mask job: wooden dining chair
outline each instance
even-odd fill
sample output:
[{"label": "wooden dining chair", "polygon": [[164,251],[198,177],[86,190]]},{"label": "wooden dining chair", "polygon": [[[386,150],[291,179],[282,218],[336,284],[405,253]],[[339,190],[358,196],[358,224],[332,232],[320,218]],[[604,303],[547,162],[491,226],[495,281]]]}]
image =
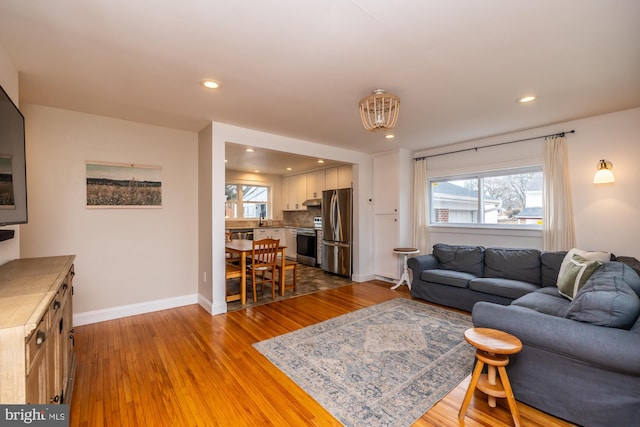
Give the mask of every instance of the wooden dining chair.
[{"label": "wooden dining chair", "polygon": [[[229,288],[229,279],[238,279],[242,277],[242,269],[238,266],[227,262],[226,266],[226,302],[241,300],[241,288],[237,292],[232,292]],[[239,285],[242,286],[242,284]]]},{"label": "wooden dining chair", "polygon": [[275,298],[275,289],[276,265],[279,243],[279,239],[261,239],[263,240],[253,241],[252,246],[251,259],[247,266],[247,277],[251,277],[254,302],[257,302],[257,285],[260,285],[262,294],[264,291],[264,287],[269,281],[272,291],[272,298]]},{"label": "wooden dining chair", "polygon": [[[297,270],[298,262],[285,259],[284,263],[284,267],[282,265],[280,256],[279,255],[277,260],[276,267],[278,271],[284,268],[285,271],[292,271],[292,287],[294,294],[297,290]],[[280,272],[277,275],[277,282],[279,287],[283,285],[280,282]],[[287,280],[285,283],[289,283]]]}]

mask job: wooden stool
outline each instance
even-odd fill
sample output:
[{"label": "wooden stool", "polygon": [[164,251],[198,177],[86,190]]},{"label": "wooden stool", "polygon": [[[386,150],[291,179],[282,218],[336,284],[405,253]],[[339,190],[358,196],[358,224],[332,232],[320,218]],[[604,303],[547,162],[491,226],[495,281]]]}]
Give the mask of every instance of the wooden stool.
[{"label": "wooden stool", "polygon": [[[496,398],[506,398],[516,427],[520,426],[520,418],[516,403],[505,367],[509,362],[508,355],[518,353],[522,348],[522,343],[517,337],[502,331],[486,328],[471,328],[466,330],[464,334],[465,340],[476,348],[476,356],[478,360],[474,369],[469,386],[458,415],[459,425],[464,426],[464,418],[474,391],[476,387],[488,395],[488,404],[492,407],[496,407]],[[481,374],[485,363],[488,367],[488,374]],[[496,367],[500,377],[496,379]]]},{"label": "wooden stool", "polygon": [[[294,293],[297,289],[297,267],[298,263],[296,261],[292,261],[286,260],[284,265],[285,273],[289,270],[293,271],[293,279],[292,286]],[[282,268],[279,261],[276,265],[278,271]],[[278,278],[281,276],[278,273]],[[278,279],[278,286],[279,285],[280,287],[279,281]],[[285,280],[285,284],[286,286],[286,282]]]}]

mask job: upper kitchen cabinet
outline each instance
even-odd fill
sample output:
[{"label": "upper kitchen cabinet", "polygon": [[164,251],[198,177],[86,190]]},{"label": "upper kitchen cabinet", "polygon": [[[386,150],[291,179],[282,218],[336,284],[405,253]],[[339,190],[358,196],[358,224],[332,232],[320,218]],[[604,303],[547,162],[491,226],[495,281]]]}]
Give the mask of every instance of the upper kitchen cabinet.
[{"label": "upper kitchen cabinet", "polygon": [[288,211],[307,210],[303,203],[307,198],[307,184],[306,175],[295,175],[282,178],[282,211]]},{"label": "upper kitchen cabinet", "polygon": [[320,170],[306,174],[306,199],[317,199],[322,198],[322,193],[325,189],[326,178],[325,170]]},{"label": "upper kitchen cabinet", "polygon": [[330,168],[325,170],[325,189],[352,188],[352,165],[342,165],[342,166]]}]

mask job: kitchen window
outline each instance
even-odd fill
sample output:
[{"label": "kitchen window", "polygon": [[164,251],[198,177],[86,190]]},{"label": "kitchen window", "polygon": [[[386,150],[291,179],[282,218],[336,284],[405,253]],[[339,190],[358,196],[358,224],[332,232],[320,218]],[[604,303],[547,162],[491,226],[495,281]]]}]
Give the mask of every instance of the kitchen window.
[{"label": "kitchen window", "polygon": [[271,209],[270,202],[270,186],[249,185],[234,183],[227,183],[225,189],[226,200],[225,209],[225,216],[229,219],[250,219],[267,218]]},{"label": "kitchen window", "polygon": [[543,219],[543,175],[542,166],[507,170],[440,178],[430,178],[429,184],[430,225],[481,226],[493,226],[541,228]]}]

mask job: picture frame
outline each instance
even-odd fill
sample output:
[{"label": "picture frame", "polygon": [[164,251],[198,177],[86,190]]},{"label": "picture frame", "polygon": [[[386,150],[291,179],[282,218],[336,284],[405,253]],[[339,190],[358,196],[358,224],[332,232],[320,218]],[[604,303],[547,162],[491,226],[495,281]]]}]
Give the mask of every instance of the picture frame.
[{"label": "picture frame", "polygon": [[93,161],[86,161],[86,208],[162,208],[162,191],[161,166],[120,163]]}]

